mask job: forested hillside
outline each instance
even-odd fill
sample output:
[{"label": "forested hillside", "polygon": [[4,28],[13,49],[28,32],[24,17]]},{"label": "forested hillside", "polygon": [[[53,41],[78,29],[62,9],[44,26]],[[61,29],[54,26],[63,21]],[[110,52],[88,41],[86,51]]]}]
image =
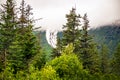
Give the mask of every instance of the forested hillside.
[{"label": "forested hillside", "polygon": [[[98,47],[99,49],[102,44],[106,44],[108,47],[110,51],[110,53],[113,53],[116,47],[120,41],[120,37],[119,39],[120,35],[120,25],[114,25],[116,24],[112,25],[100,26],[97,28],[91,29],[88,31],[91,36],[92,36],[94,40],[98,45]],[[41,40],[42,42],[41,43],[44,47],[52,50],[51,46],[47,43],[45,32],[46,31],[42,32],[41,33],[40,35],[42,36]],[[62,32],[58,32],[57,36],[61,38],[63,34]]]},{"label": "forested hillside", "polygon": [[117,25],[113,24],[115,25],[110,25],[102,26],[98,28],[94,29],[92,29],[88,32],[94,37],[95,42],[97,42],[99,46],[102,44],[106,44],[109,48],[110,51],[113,52],[118,44],[119,41],[120,43],[120,37],[119,39],[120,35],[120,25]]}]

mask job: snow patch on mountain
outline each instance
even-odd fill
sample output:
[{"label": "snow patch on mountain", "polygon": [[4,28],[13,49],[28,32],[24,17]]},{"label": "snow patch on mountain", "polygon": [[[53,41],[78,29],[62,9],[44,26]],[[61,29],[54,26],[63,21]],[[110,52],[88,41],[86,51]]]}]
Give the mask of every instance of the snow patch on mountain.
[{"label": "snow patch on mountain", "polygon": [[55,30],[47,29],[46,32],[46,37],[48,44],[52,46],[54,48],[56,48],[57,40],[57,30]]}]

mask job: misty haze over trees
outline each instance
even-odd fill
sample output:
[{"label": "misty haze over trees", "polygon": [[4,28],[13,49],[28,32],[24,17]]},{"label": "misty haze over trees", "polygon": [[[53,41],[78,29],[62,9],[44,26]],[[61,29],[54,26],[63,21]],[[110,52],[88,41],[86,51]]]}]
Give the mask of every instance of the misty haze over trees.
[{"label": "misty haze over trees", "polygon": [[[72,8],[68,14],[66,14],[66,18],[67,22],[63,26],[63,31],[59,33],[58,32],[58,36],[56,36],[57,32],[50,33],[51,38],[50,36],[51,42],[47,43],[45,35],[47,33],[43,31],[35,31],[34,26],[35,19],[33,19],[32,7],[26,3],[22,0],[20,6],[18,7],[14,0],[6,0],[5,4],[1,4],[0,15],[0,80],[119,80],[120,76],[120,26],[119,22],[114,25],[107,25],[103,27],[98,28],[89,30],[90,27],[89,22],[89,17],[86,12],[83,17],[82,15],[76,13],[76,8]],[[55,41],[54,40],[57,40],[56,45],[52,47],[48,44],[52,43],[52,45]],[[52,40],[52,38],[58,38],[53,40]],[[39,29],[41,27],[39,27],[35,29]]]}]

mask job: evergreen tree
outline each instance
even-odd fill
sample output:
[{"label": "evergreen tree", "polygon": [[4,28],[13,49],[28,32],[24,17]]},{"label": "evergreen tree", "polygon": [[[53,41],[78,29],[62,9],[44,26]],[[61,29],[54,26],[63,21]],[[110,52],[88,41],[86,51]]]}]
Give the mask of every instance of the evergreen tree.
[{"label": "evergreen tree", "polygon": [[109,73],[109,51],[106,45],[102,45],[100,55],[101,64],[99,65],[101,65],[100,68],[102,73],[105,74]]},{"label": "evergreen tree", "polygon": [[76,13],[76,9],[72,8],[72,11],[71,9],[70,14],[66,15],[67,21],[66,25],[63,25],[63,30],[64,28],[63,32],[63,36],[62,40],[63,44],[62,42],[63,46],[69,45],[67,44],[73,43],[74,47],[77,40],[78,41],[79,41],[80,35],[80,29],[79,31],[80,23],[80,17],[81,19],[80,15],[77,15]]},{"label": "evergreen tree", "polygon": [[73,7],[69,14],[66,15],[67,21],[66,25],[63,25],[63,30],[64,28],[63,32],[63,36],[62,39],[58,39],[57,47],[58,48],[54,49],[53,54],[56,56],[60,56],[61,54],[62,49],[66,46],[71,43],[73,43],[74,48],[75,46],[74,53],[79,54],[79,50],[80,46],[79,43],[80,45],[80,38],[81,34],[79,33],[81,33],[79,29],[79,28],[81,24],[80,25],[80,20],[81,16],[79,14],[77,15],[76,13],[76,9],[74,8]]},{"label": "evergreen tree", "polygon": [[40,46],[37,41],[37,39],[34,34],[33,34],[31,30],[29,30],[24,34],[26,35],[18,35],[20,34],[17,35],[15,40],[10,47],[9,51],[11,56],[9,59],[10,59],[9,62],[10,64],[11,62],[10,66],[15,70],[15,74],[18,70],[24,69],[22,70],[28,69],[29,65],[33,59],[35,55],[40,53]]},{"label": "evergreen tree", "polygon": [[[19,28],[22,28],[20,29],[25,30],[23,28],[27,27],[30,23],[32,23],[33,20],[31,19],[30,18],[33,13],[31,11],[32,9],[30,5],[26,5],[25,1],[23,0],[22,1],[19,9],[20,11],[19,15],[20,13],[19,23]],[[23,30],[22,32],[23,34]]]},{"label": "evergreen tree", "polygon": [[[32,30],[33,30],[32,20],[30,18],[32,8],[28,5],[26,7],[24,0],[22,0],[22,3],[20,7],[20,17],[18,22],[17,31],[16,31],[17,33],[14,41],[10,47],[9,52],[10,50],[10,55],[11,55],[9,63],[11,63],[10,66],[14,69],[14,73],[17,73],[17,71],[22,69],[24,70],[28,70],[29,66],[33,60],[35,55],[40,53],[40,45],[35,35],[34,35]],[[16,50],[18,51],[15,51]]]},{"label": "evergreen tree", "polygon": [[9,47],[14,39],[15,35],[16,27],[17,21],[16,23],[17,16],[15,15],[17,14],[16,11],[15,5],[16,7],[14,0],[7,0],[5,5],[4,3],[2,6],[2,8],[0,14],[0,52],[1,60],[0,60],[2,64],[4,67],[5,68],[6,68],[7,56],[8,58],[9,50],[8,52]]},{"label": "evergreen tree", "polygon": [[89,73],[93,73],[98,72],[99,66],[98,62],[99,64],[98,60],[99,62],[98,57],[98,53],[97,48],[95,44],[92,39],[92,37],[88,34],[89,22],[87,18],[87,14],[85,14],[83,18],[84,24],[82,28],[82,32],[81,41],[80,45],[81,45],[80,51],[81,53],[81,58],[83,62],[83,65],[84,69],[87,69],[91,72]]},{"label": "evergreen tree", "polygon": [[113,59],[112,69],[112,73],[117,74],[115,75],[120,75],[120,43],[119,43],[115,51]]}]

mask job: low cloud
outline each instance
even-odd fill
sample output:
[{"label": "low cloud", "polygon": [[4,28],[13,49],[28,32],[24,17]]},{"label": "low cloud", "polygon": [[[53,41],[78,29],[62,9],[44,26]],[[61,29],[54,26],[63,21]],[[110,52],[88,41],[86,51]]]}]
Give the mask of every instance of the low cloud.
[{"label": "low cloud", "polygon": [[[37,21],[35,26],[42,26],[43,29],[53,29],[60,30],[62,29],[62,25],[66,23],[66,20],[65,15],[69,13],[69,10],[71,10],[71,8],[76,6],[77,12],[78,13],[82,15],[84,15],[84,13],[87,13],[88,14],[88,18],[90,21],[90,26],[93,27],[97,27],[101,25],[109,24],[115,21],[116,20],[120,19],[120,0],[25,0],[26,2],[26,3],[30,4],[33,8],[34,18],[44,18],[38,22]],[[16,0],[17,4],[20,4],[21,0]]]}]

